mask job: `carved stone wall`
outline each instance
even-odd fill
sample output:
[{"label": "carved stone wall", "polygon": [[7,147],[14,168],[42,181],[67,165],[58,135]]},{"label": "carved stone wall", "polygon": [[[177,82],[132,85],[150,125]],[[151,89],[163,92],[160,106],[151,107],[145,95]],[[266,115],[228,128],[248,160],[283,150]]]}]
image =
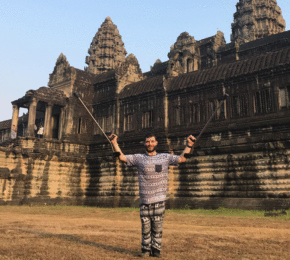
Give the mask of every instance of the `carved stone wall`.
[{"label": "carved stone wall", "polygon": [[[66,94],[69,95],[71,91],[69,90],[70,84],[71,86],[70,82],[72,78],[72,74],[71,67],[68,61],[67,60],[66,56],[61,53],[56,62],[53,72],[49,75],[49,79],[48,86],[52,87],[57,86],[59,87],[61,84],[62,88],[66,89]],[[69,85],[65,87],[63,85]]]},{"label": "carved stone wall", "polygon": [[[138,207],[140,201],[138,197],[138,185],[135,167],[126,167],[111,156],[110,147],[104,141],[89,148],[77,144],[52,142],[40,143],[27,139],[22,139],[18,146],[0,149],[0,200],[1,204],[64,204],[102,206],[106,207],[129,206]],[[260,140],[260,137],[254,138],[249,143],[244,132],[233,140],[230,136],[217,139],[206,137],[202,140],[203,146],[195,149],[195,157],[188,160],[188,162],[177,167],[170,167],[169,174],[167,207],[172,208],[213,208],[222,207],[249,209],[278,209],[290,207],[290,192],[289,169],[290,148],[289,141],[283,138],[275,142]],[[142,146],[139,139],[132,139],[120,144],[125,154],[135,152],[132,147],[142,152]],[[184,147],[185,137],[170,137],[175,153],[179,154]],[[166,139],[160,137],[160,147],[165,147]]]},{"label": "carved stone wall", "polygon": [[125,86],[135,82],[137,82],[143,79],[143,75],[139,65],[139,63],[135,56],[131,54],[126,57],[126,58],[125,62],[120,66],[119,66],[115,73],[118,75],[118,88],[117,93],[121,93],[120,92]]},{"label": "carved stone wall", "polygon": [[198,70],[200,66],[200,55],[198,45],[194,38],[195,37],[190,36],[187,32],[183,32],[177,39],[176,43],[172,46],[168,55],[169,60],[167,69],[167,73],[172,76],[177,76],[177,75],[193,71]]},{"label": "carved stone wall", "polygon": [[[48,142],[41,139],[33,139],[21,138],[12,147],[0,147],[0,177],[1,189],[0,200],[2,204],[55,204],[62,203],[77,204],[85,198],[85,190],[87,179],[86,173],[87,165],[85,161],[85,156],[87,148],[83,145],[57,142]],[[7,173],[1,175],[1,170]]]}]

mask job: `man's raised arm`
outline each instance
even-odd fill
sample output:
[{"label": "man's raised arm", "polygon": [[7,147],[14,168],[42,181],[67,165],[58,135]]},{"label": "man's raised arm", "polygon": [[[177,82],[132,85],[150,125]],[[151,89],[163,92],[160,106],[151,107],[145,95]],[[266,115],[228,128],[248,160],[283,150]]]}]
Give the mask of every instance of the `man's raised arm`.
[{"label": "man's raised arm", "polygon": [[127,162],[125,155],[123,154],[117,142],[117,140],[118,136],[114,134],[113,134],[109,137],[114,148],[115,152],[119,152],[120,153],[119,158],[120,161]]},{"label": "man's raised arm", "polygon": [[178,163],[181,163],[186,162],[187,159],[184,156],[184,154],[189,154],[195,143],[196,138],[194,136],[190,135],[191,136],[187,137],[187,144],[183,152],[182,152],[178,161]]}]

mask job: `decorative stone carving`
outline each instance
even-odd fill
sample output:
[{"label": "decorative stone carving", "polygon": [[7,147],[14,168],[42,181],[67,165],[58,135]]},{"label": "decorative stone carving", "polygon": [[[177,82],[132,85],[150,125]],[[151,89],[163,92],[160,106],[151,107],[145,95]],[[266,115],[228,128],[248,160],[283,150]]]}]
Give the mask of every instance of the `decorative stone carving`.
[{"label": "decorative stone carving", "polygon": [[124,44],[118,30],[116,25],[112,21],[110,17],[107,17],[101,26],[93,39],[90,47],[88,51],[89,55],[86,58],[86,63],[89,66],[85,68],[86,71],[94,74],[98,74],[109,70],[114,69],[121,65],[124,61],[127,53],[124,47]]},{"label": "decorative stone carving", "polygon": [[54,85],[61,82],[66,81],[71,79],[70,65],[66,57],[63,53],[61,53],[57,60],[52,74],[51,75],[50,73],[48,86],[53,87],[53,85]]},{"label": "decorative stone carving", "polygon": [[209,68],[217,65],[217,61],[218,57],[217,58],[217,53],[221,47],[225,45],[226,43],[224,36],[224,35],[221,31],[217,31],[216,35],[200,40],[198,43],[200,53],[201,65],[199,69]]},{"label": "decorative stone carving", "polygon": [[125,61],[122,65],[117,68],[116,72],[119,78],[119,83],[118,92],[120,92],[123,87],[134,82],[137,82],[143,79],[143,75],[139,65],[139,63],[136,57],[132,54],[131,54],[127,56]]},{"label": "decorative stone carving", "polygon": [[187,32],[183,32],[177,39],[176,43],[172,46],[168,55],[169,61],[168,65],[167,72],[170,76],[177,76],[177,75],[193,71],[198,69],[200,62],[200,54],[197,42],[195,41],[194,37],[190,36]]},{"label": "decorative stone carving", "polygon": [[225,45],[226,43],[224,36],[224,33],[220,31],[217,31],[217,33],[214,37],[214,40],[213,49],[216,53],[217,52],[221,46]]},{"label": "decorative stone carving", "polygon": [[239,0],[236,6],[237,10],[234,15],[234,23],[232,23],[232,30],[231,41],[235,43],[238,38],[242,43],[244,43],[255,40],[267,36],[285,31],[285,21],[282,16],[281,10],[277,4],[276,0]]}]

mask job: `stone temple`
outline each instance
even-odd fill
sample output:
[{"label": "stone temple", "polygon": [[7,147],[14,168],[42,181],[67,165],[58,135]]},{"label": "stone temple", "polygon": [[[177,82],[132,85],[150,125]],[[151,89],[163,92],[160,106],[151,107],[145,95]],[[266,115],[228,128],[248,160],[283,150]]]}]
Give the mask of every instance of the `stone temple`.
[{"label": "stone temple", "polygon": [[[48,86],[33,90],[28,90],[24,96],[12,101],[13,115],[11,120],[0,122],[0,204],[59,204],[90,205],[111,207],[139,205],[137,177],[134,168],[127,167],[112,156],[111,146],[73,92],[77,92],[97,121],[107,134],[117,133],[120,145],[125,154],[143,151],[144,134],[151,131],[159,137],[159,152],[182,153],[188,134],[198,135],[223,98],[224,92],[230,95],[217,112],[196,146],[193,155],[186,164],[170,168],[167,206],[173,208],[207,208],[226,207],[246,209],[285,209],[290,208],[290,31],[285,31],[285,22],[276,0],[239,0],[233,17],[231,42],[227,44],[221,31],[205,39],[197,40],[186,32],[182,32],[168,50],[168,60],[163,62],[158,59],[148,72],[141,72],[137,58],[132,54],[128,55],[117,27],[108,16],[91,41],[85,61],[87,67],[83,70],[72,67],[64,54],[60,54],[49,77]],[[35,126],[44,125],[43,138],[36,137]],[[20,117],[18,112],[21,107],[28,108],[28,113]],[[12,127],[17,128],[17,138],[10,138]]]}]

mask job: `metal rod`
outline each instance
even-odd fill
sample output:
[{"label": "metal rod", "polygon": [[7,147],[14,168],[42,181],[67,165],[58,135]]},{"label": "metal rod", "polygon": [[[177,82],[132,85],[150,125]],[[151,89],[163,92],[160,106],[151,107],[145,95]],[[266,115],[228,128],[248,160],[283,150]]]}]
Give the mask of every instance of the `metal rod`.
[{"label": "metal rod", "polygon": [[109,142],[111,146],[113,152],[115,152],[114,148],[111,142],[111,141],[105,133],[104,131],[96,120],[87,107],[79,96],[75,91],[74,94],[79,100],[85,108],[94,121],[97,125],[103,134]]},{"label": "metal rod", "polygon": [[[218,110],[223,104],[226,99],[229,96],[226,92],[223,96],[223,100],[221,101],[219,105],[212,114],[208,121],[207,121],[205,125],[197,137],[195,141],[195,143],[198,141],[212,119],[215,115]],[[191,153],[192,153],[194,149],[191,149],[191,151],[189,154],[185,154],[183,155],[187,158],[189,158],[193,156]]]},{"label": "metal rod", "polygon": [[197,137],[195,141],[196,143],[198,140],[201,136],[207,127],[208,125],[211,121],[215,115],[216,113],[220,108],[223,104],[226,99],[229,95],[225,93],[223,97],[223,99],[220,103],[219,105],[212,114],[211,116],[201,131]]}]

